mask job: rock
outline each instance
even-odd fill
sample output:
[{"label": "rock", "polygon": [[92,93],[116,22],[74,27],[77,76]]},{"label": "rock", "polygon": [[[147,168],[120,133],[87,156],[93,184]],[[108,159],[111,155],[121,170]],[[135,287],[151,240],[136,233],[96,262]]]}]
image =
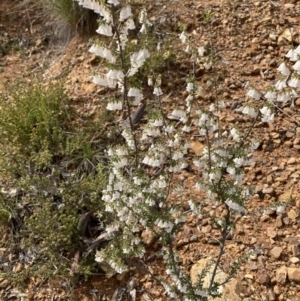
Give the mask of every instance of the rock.
[{"label": "rock", "polygon": [[21,272],[23,268],[22,262],[21,264],[20,262],[18,263],[17,264],[14,269],[14,272],[17,273]]},{"label": "rock", "polygon": [[292,42],[293,38],[291,30],[288,28],[287,27],[279,37],[278,40],[278,44],[281,45],[286,43],[287,42]]},{"label": "rock", "polygon": [[289,165],[297,163],[297,161],[295,157],[291,157],[287,162],[288,166]]},{"label": "rock", "polygon": [[299,255],[300,251],[299,253],[299,246],[297,245],[290,245],[289,248],[293,254],[294,257],[295,255],[295,257]]},{"label": "rock", "polygon": [[253,280],[254,278],[255,277],[251,274],[246,274],[245,273],[244,278],[247,279]]},{"label": "rock", "polygon": [[283,226],[283,222],[281,216],[277,216],[275,223],[275,224],[277,228],[281,228]]},{"label": "rock", "polygon": [[201,232],[206,233],[210,233],[212,229],[212,226],[210,225],[205,226],[201,227]]},{"label": "rock", "polygon": [[292,257],[291,259],[290,257],[290,262],[292,262],[294,264],[299,262],[300,260],[298,257]]},{"label": "rock", "polygon": [[277,259],[281,256],[282,250],[283,252],[282,248],[278,247],[274,247],[272,250],[271,248],[270,255],[273,259]]},{"label": "rock", "polygon": [[203,152],[203,150],[205,146],[205,145],[199,142],[195,141],[191,143],[191,148],[193,152],[194,152],[196,156],[201,156]]},{"label": "rock", "polygon": [[141,237],[142,240],[146,246],[151,246],[153,243],[155,239],[155,235],[153,231],[149,230],[146,230],[142,232]]},{"label": "rock", "polygon": [[256,281],[261,284],[266,285],[270,283],[270,278],[267,273],[263,273],[259,274]]},{"label": "rock", "polygon": [[272,238],[272,239],[276,238],[277,234],[277,231],[272,227],[268,227],[266,232],[268,237]]},{"label": "rock", "polygon": [[8,280],[7,279],[3,279],[0,283],[0,288],[6,288],[8,285]]},{"label": "rock", "polygon": [[276,279],[277,283],[281,284],[285,284],[287,279],[287,268],[284,266],[280,267],[280,268],[276,270]]},{"label": "rock", "polygon": [[250,261],[249,264],[250,271],[254,271],[258,270],[256,263],[252,261]]},{"label": "rock", "polygon": [[268,188],[264,188],[262,191],[263,195],[264,194],[274,195],[275,193],[275,191],[273,187],[266,187]]},{"label": "rock", "polygon": [[273,289],[273,290],[276,295],[280,295],[281,293],[280,287],[277,285],[275,285]]},{"label": "rock", "polygon": [[291,209],[287,214],[289,218],[293,221],[295,221],[299,215],[294,209]]},{"label": "rock", "polygon": [[275,301],[276,299],[276,297],[274,291],[272,289],[268,289],[268,300],[271,301]]},{"label": "rock", "polygon": [[[220,301],[227,300],[227,299],[231,301],[240,301],[242,300],[236,292],[238,285],[238,283],[236,279],[232,279],[222,287],[222,297],[218,298],[214,298],[209,297],[208,300]],[[193,284],[197,282],[198,278],[198,276],[207,266],[211,261],[211,259],[209,258],[205,258],[200,260],[191,267],[190,273],[190,277]],[[222,271],[218,268],[215,280],[220,283],[224,282],[228,276]],[[204,288],[208,288],[211,275],[212,272],[214,268],[214,263],[209,269],[209,271],[205,277],[204,280],[203,284]]]},{"label": "rock", "polygon": [[287,269],[288,279],[291,281],[300,282],[300,268],[289,268]]}]

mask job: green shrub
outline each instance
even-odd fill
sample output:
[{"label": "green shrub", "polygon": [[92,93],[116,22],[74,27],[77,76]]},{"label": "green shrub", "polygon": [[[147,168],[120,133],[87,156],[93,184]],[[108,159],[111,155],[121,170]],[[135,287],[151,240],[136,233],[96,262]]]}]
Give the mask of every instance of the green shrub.
[{"label": "green shrub", "polygon": [[[41,79],[37,78],[29,81],[19,82],[11,87],[0,96],[0,179],[3,189],[3,195],[0,199],[0,219],[2,228],[10,227],[14,235],[10,239],[10,247],[14,246],[14,250],[25,263],[29,253],[35,258],[28,269],[24,270],[20,273],[14,275],[12,266],[5,271],[10,281],[18,282],[23,281],[29,276],[47,277],[66,276],[70,273],[73,258],[78,252],[82,255],[102,231],[95,214],[102,214],[103,208],[101,198],[101,193],[106,181],[102,166],[103,151],[106,140],[102,135],[104,124],[107,119],[106,115],[100,115],[97,122],[77,122],[75,113],[61,83],[43,85]],[[71,274],[85,273],[86,275],[92,271],[95,265],[90,256],[81,260]],[[89,216],[84,225],[79,226],[81,220],[84,215]]]}]

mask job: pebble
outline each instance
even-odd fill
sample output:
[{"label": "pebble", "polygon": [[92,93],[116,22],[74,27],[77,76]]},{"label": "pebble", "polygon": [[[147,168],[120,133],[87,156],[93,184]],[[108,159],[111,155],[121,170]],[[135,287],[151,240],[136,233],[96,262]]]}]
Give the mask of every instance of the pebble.
[{"label": "pebble", "polygon": [[274,259],[279,259],[283,250],[282,249],[281,247],[273,247],[275,248],[271,249],[270,254],[270,256]]},{"label": "pebble", "polygon": [[292,262],[294,264],[298,263],[300,260],[298,257],[292,257],[291,259],[290,257],[290,262]]},{"label": "pebble", "polygon": [[275,239],[277,235],[277,231],[272,227],[268,227],[266,232],[268,237],[269,237],[273,239],[274,237]]},{"label": "pebble", "polygon": [[257,279],[256,281],[261,284],[266,285],[270,283],[270,278],[267,273],[261,273],[263,274],[259,274]]},{"label": "pebble", "polygon": [[284,266],[280,267],[280,268],[276,270],[276,282],[280,284],[285,284],[287,279],[287,268]]},{"label": "pebble", "polygon": [[300,268],[289,268],[287,269],[288,279],[291,281],[300,282]]}]

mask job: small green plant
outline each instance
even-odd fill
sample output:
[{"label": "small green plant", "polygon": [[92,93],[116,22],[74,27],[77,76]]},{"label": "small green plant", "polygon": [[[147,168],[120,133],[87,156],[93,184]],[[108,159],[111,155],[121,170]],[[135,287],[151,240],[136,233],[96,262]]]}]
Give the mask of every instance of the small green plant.
[{"label": "small green plant", "polygon": [[[0,178],[4,191],[0,201],[0,219],[3,227],[12,227],[14,235],[11,239],[15,247],[14,252],[19,252],[26,263],[30,261],[30,268],[22,271],[17,274],[7,271],[7,279],[18,284],[30,276],[49,278],[59,276],[77,275],[83,273],[87,276],[93,269],[88,255],[83,258],[83,254],[101,232],[101,228],[95,214],[103,211],[101,204],[102,190],[106,182],[101,163],[103,148],[101,144],[106,142],[102,135],[104,123],[108,117],[100,114],[97,122],[78,123],[68,97],[64,91],[63,82],[43,84],[41,78],[33,78],[29,80],[16,83],[0,96],[1,115],[0,120]],[[72,261],[76,253],[81,254],[75,269],[72,265]],[[82,224],[81,220],[85,214],[88,218]]]}]

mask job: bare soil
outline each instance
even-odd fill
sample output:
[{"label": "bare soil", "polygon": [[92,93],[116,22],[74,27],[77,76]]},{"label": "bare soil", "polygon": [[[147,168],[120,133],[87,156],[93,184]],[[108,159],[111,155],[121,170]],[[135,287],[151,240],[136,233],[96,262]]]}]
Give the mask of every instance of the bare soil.
[{"label": "bare soil", "polygon": [[[221,267],[226,273],[234,260],[252,249],[256,255],[243,263],[236,276],[240,300],[300,300],[300,201],[299,197],[300,161],[300,98],[293,107],[287,106],[278,110],[274,124],[257,124],[255,134],[261,142],[261,147],[255,152],[255,162],[245,170],[245,184],[254,189],[255,193],[248,203],[249,215],[237,220],[236,228],[227,244]],[[205,100],[209,105],[216,92],[226,103],[226,109],[221,117],[230,126],[237,124],[243,128],[249,121],[234,110],[245,100],[244,84],[249,81],[263,91],[278,78],[277,68],[290,47],[300,45],[300,2],[292,0],[243,0],[221,0],[217,1],[205,0],[173,1],[162,1],[146,1],[151,21],[160,26],[164,26],[167,33],[177,39],[179,34],[178,23],[185,24],[197,47],[213,42],[225,71],[218,75],[223,88],[216,90],[208,87],[209,72],[197,65],[196,78],[206,89]],[[42,71],[45,81],[67,75],[66,88],[78,110],[78,114],[93,117],[99,106],[110,92],[91,83],[92,71],[97,68],[96,59],[88,51],[88,39],[66,30],[57,38],[53,38],[50,24],[45,24],[30,7],[19,11],[9,0],[1,0],[0,5],[0,45],[6,45],[0,49],[0,91],[20,77],[24,78],[31,73]],[[108,278],[104,274],[92,277],[86,282],[81,280],[73,287],[65,280],[58,279],[51,283],[40,280],[31,280],[26,289],[20,292],[25,294],[23,300],[131,300],[126,290],[120,299],[113,295],[119,288],[125,288],[132,279],[136,280],[137,300],[163,301],[168,299],[159,285],[149,276],[137,270],[129,273]],[[200,220],[191,218],[187,222],[182,232],[177,238],[177,250],[182,257],[182,265],[188,273],[198,259],[217,256],[218,248],[214,238],[219,235],[209,219]],[[183,57],[179,57],[176,68],[170,67],[163,76],[165,96],[171,93],[169,104],[170,110],[183,103],[186,96],[185,85],[189,67]],[[201,199],[201,195],[193,187],[198,173],[191,161],[191,168],[176,177],[195,198]],[[147,265],[158,277],[163,271],[162,263],[155,256],[155,244],[149,247]],[[260,211],[278,201],[288,203],[284,214],[277,214],[274,210],[262,215]],[[298,275],[281,282],[278,275],[278,269],[283,266],[296,269]],[[9,298],[14,290],[9,284],[0,291],[0,300],[21,300],[20,297]],[[191,157],[201,151],[203,142],[191,136],[192,146]],[[206,206],[205,211],[222,215],[222,207]],[[214,14],[208,23],[205,19],[210,11]]]}]

